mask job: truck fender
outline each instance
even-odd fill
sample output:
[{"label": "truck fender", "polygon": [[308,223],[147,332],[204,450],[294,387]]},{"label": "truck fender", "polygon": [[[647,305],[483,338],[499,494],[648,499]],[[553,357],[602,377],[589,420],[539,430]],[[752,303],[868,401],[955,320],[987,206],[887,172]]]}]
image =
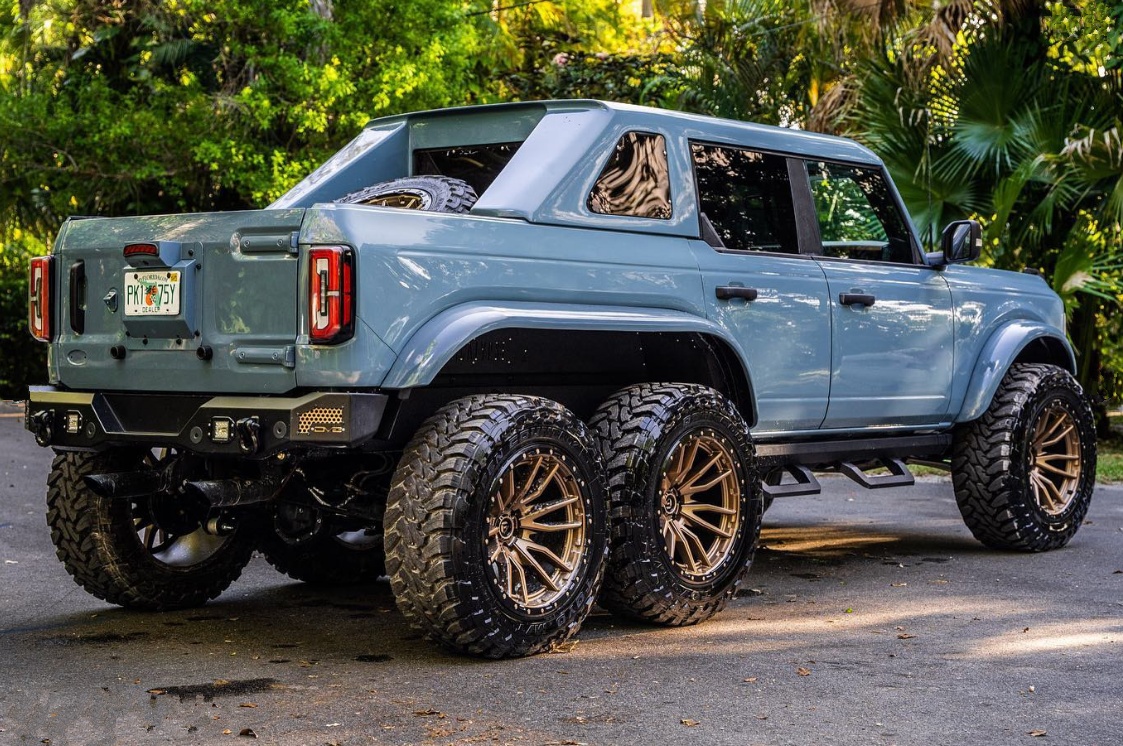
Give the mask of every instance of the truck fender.
[{"label": "truck fender", "polygon": [[1022,355],[1031,344],[1039,340],[1047,342],[1049,353],[1047,357],[1035,356],[1033,362],[1047,362],[1063,368],[1072,374],[1076,373],[1075,356],[1070,345],[1060,330],[1044,323],[1030,320],[1016,320],[1008,323],[995,330],[984,345],[976,361],[967,392],[957,422],[968,422],[980,417],[989,406],[1006,372]]},{"label": "truck fender", "polygon": [[522,302],[481,302],[463,304],[443,311],[420,327],[407,341],[381,385],[388,389],[404,389],[428,385],[465,344],[484,334],[501,329],[528,329],[586,331],[662,332],[698,333],[718,338],[730,347],[737,356],[745,382],[751,388],[743,349],[717,325],[705,318],[674,310],[566,304],[533,304]]}]

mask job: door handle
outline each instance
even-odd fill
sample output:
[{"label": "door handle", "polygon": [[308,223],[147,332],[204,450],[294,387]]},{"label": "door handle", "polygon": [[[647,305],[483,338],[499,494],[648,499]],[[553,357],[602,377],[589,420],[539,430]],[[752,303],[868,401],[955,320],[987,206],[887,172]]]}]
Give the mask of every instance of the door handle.
[{"label": "door handle", "polygon": [[717,300],[728,300],[736,298],[742,298],[749,302],[756,300],[758,296],[758,290],[755,288],[733,285],[729,286],[718,286],[714,289]]},{"label": "door handle", "polygon": [[874,295],[862,293],[844,293],[839,294],[839,303],[846,306],[858,305],[866,307],[874,305],[876,299]]}]

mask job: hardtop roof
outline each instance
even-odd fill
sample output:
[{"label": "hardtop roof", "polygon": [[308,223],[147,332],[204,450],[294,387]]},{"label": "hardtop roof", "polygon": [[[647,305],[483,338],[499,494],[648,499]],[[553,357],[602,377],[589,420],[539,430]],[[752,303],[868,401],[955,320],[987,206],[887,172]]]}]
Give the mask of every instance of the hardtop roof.
[{"label": "hardtop roof", "polygon": [[492,115],[506,111],[513,113],[532,109],[545,110],[547,114],[580,111],[601,110],[611,113],[614,119],[625,120],[629,126],[685,131],[691,139],[725,142],[782,153],[881,166],[881,158],[864,146],[847,138],[795,129],[644,106],[590,99],[570,99],[514,102],[443,108],[377,118],[368,122],[367,127],[388,125],[397,122],[408,122],[485,114]]}]

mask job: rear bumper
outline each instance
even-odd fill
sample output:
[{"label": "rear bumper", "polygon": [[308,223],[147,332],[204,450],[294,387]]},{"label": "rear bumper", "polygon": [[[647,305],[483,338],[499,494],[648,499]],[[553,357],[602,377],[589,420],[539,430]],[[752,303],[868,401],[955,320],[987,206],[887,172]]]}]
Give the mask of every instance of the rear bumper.
[{"label": "rear bumper", "polygon": [[387,395],[368,393],[322,392],[296,397],[232,396],[211,397],[187,394],[113,394],[65,391],[44,385],[30,388],[25,413],[25,427],[34,434],[39,445],[67,449],[95,449],[118,445],[132,445],[173,447],[204,454],[261,457],[294,447],[353,447],[370,439],[378,428],[387,404]]}]

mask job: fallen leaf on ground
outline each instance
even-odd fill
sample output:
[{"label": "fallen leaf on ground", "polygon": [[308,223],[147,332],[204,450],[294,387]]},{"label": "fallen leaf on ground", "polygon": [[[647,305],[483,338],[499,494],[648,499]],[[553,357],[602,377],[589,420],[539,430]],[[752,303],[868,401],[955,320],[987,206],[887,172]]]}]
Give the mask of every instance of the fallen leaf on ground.
[{"label": "fallen leaf on ground", "polygon": [[1044,737],[1047,735],[1047,731],[1040,729],[1034,729],[1036,730],[1027,731],[1026,734],[1035,737]]},{"label": "fallen leaf on ground", "polygon": [[244,708],[257,708],[258,706],[256,703],[248,702],[244,703],[239,704],[239,707]]},{"label": "fallen leaf on ground", "polygon": [[743,682],[748,683],[754,683],[756,682],[758,677],[749,677],[743,679]]},{"label": "fallen leaf on ground", "polygon": [[439,718],[444,718],[447,716],[441,712],[431,708],[423,710],[415,710],[413,714],[419,717],[432,716],[436,716]]},{"label": "fallen leaf on ground", "polygon": [[915,638],[916,636],[912,634],[906,633],[897,634],[897,638],[902,640],[911,639]]},{"label": "fallen leaf on ground", "polygon": [[555,645],[549,650],[549,653],[556,654],[563,654],[571,652],[576,648],[579,642],[578,640],[572,640]]},{"label": "fallen leaf on ground", "polygon": [[688,718],[683,718],[680,722],[684,725],[688,727],[693,727],[699,725],[700,721]]},{"label": "fallen leaf on ground", "polygon": [[907,582],[902,582],[898,583],[891,583],[891,587],[903,587],[907,586]]},{"label": "fallen leaf on ground", "polygon": [[810,676],[812,672],[811,670],[805,667],[798,667],[796,671],[799,676]]},{"label": "fallen leaf on ground", "polygon": [[255,731],[249,728],[245,728],[240,731],[238,735],[241,737],[245,737],[252,738],[256,739],[258,737]]}]

